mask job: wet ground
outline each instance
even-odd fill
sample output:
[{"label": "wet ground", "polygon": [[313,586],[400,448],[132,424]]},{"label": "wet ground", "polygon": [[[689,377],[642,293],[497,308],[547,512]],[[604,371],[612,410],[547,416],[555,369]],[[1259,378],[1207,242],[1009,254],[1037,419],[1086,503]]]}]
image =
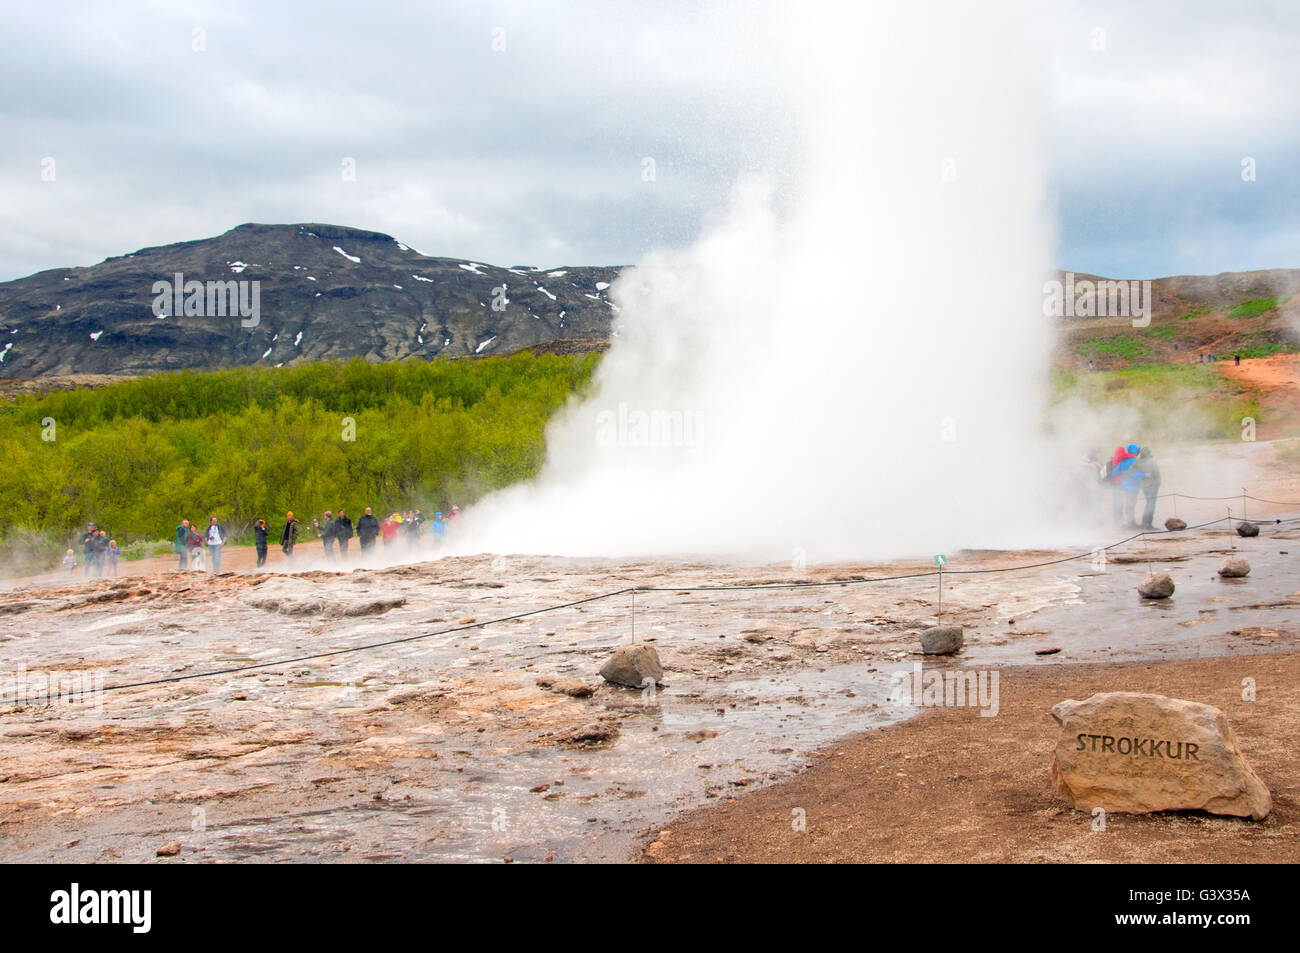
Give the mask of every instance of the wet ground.
[{"label": "wet ground", "polygon": [[[179,840],[181,861],[519,860],[590,861],[627,859],[637,834],[682,810],[796,773],[828,740],[908,716],[913,709],[890,699],[891,675],[920,661],[916,631],[937,619],[937,579],[733,592],[645,592],[619,596],[573,608],[332,657],[288,663],[281,660],[457,628],[630,586],[756,585],[839,580],[933,569],[924,563],[820,567],[740,567],[689,561],[611,562],[524,556],[476,556],[377,570],[289,575],[172,573],[12,589],[0,595],[0,640],[8,701],[26,685],[27,703],[0,705],[0,860],[152,861],[157,847]],[[923,664],[961,668],[1188,657],[1294,650],[1298,641],[1300,522],[1244,540],[1215,527],[1124,545],[1102,566],[1087,558],[1029,571],[945,576],[943,620],[967,626],[967,648],[954,659]],[[595,673],[612,650],[634,638],[655,645],[668,683],[652,694],[606,686]],[[70,704],[47,705],[34,689],[48,673],[108,687],[265,663],[277,663],[249,671],[91,694]],[[949,570],[1003,568],[1041,562],[1061,553],[950,553]],[[1135,593],[1149,561],[1178,582],[1173,600],[1149,603]],[[1221,581],[1215,570],[1229,552],[1247,556],[1255,570],[1245,581]]]}]

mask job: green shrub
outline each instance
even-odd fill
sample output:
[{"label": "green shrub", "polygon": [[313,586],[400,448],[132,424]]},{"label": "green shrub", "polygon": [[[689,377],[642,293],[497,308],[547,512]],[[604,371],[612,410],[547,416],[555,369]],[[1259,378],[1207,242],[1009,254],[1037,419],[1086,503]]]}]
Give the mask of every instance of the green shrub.
[{"label": "green shrub", "polygon": [[119,540],[120,557],[123,560],[131,561],[159,555],[173,553],[173,543],[169,540],[165,541],[141,539],[124,545]]},{"label": "green shrub", "polygon": [[[9,465],[0,470],[0,508],[9,523],[52,538],[79,537],[78,530],[92,519],[111,534],[130,558],[152,554],[169,539],[181,517],[204,524],[212,514],[223,521],[233,541],[246,540],[259,516],[275,527],[293,509],[310,533],[310,518],[328,509],[434,509],[469,503],[485,493],[534,476],[544,459],[544,430],[551,415],[589,384],[599,357],[520,354],[476,360],[368,364],[360,359],[283,368],[242,368],[213,372],[160,374],[103,387],[20,397],[0,407],[0,452]],[[56,421],[56,440],[41,439],[46,417]]]}]

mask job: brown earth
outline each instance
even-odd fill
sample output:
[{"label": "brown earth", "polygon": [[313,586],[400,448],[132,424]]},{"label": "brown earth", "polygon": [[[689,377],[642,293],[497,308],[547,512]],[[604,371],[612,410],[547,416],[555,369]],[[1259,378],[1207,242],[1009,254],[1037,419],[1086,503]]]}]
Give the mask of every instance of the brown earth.
[{"label": "brown earth", "polygon": [[1293,432],[1300,423],[1300,355],[1280,354],[1262,358],[1244,359],[1239,366],[1229,362],[1220,365],[1223,375],[1229,379],[1246,385],[1252,389],[1264,412],[1261,416],[1268,428],[1266,433],[1263,422],[1257,435],[1258,439],[1267,439]]},{"label": "brown earth", "polygon": [[[1300,861],[1300,754],[1294,741],[1300,734],[1300,654],[1102,665],[1002,669],[999,713],[982,718],[977,708],[927,708],[916,718],[833,744],[817,753],[810,768],[799,776],[683,815],[666,829],[646,836],[641,859],[651,862],[898,862],[907,863],[1054,862],[1227,863]],[[1099,832],[1090,814],[1071,810],[1052,793],[1049,770],[1058,730],[1049,709],[1060,700],[1085,698],[1102,691],[1154,692],[1215,705],[1226,713],[1248,761],[1272,792],[1275,810],[1261,823],[1188,811],[1155,815],[1110,814]],[[1255,679],[1258,700],[1243,701],[1242,680]],[[807,819],[804,832],[793,829],[798,811]]]}]

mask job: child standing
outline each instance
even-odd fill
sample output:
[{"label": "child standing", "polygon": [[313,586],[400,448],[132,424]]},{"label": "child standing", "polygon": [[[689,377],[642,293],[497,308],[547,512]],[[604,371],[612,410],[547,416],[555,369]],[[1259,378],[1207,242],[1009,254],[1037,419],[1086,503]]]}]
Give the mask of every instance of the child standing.
[{"label": "child standing", "polygon": [[120,554],[120,550],[116,540],[110,540],[107,552],[108,563],[111,570],[111,575],[115,578],[118,574],[118,563]]},{"label": "child standing", "polygon": [[65,571],[70,575],[75,574],[76,562],[74,553],[72,549],[68,549],[62,561],[62,565]]}]

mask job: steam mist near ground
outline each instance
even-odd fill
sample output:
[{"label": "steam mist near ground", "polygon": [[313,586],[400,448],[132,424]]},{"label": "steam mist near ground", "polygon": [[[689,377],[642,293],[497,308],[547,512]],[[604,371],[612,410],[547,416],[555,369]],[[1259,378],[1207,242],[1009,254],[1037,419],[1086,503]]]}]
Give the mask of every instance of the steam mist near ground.
[{"label": "steam mist near ground", "polygon": [[835,7],[800,5],[746,24],[752,68],[781,92],[771,107],[794,125],[796,141],[777,168],[761,168],[737,184],[725,209],[691,248],[659,252],[623,274],[612,291],[620,310],[614,345],[600,367],[592,394],[557,417],[548,431],[548,459],[536,482],[492,495],[468,513],[458,550],[612,556],[688,553],[775,560],[891,557],[975,546],[1024,546],[1042,540],[1053,481],[1041,435],[1051,329],[1042,309],[1042,286],[1052,264],[1054,234],[1045,200],[1044,144],[1049,31],[1039,6],[893,3]]}]

